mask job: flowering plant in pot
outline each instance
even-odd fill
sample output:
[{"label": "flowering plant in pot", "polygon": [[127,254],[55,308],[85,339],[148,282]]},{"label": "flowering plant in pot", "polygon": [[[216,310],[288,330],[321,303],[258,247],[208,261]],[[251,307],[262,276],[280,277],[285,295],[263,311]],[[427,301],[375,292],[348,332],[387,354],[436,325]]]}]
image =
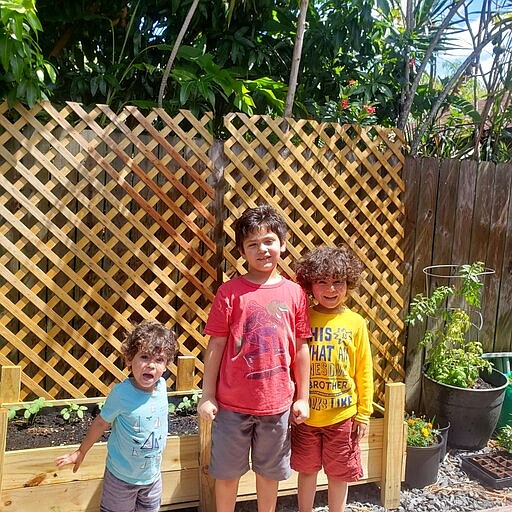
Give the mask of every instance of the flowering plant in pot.
[{"label": "flowering plant in pot", "polygon": [[433,445],[439,443],[439,430],[434,427],[434,421],[426,419],[425,416],[416,416],[414,412],[410,415],[406,414],[407,434],[407,445],[409,446],[424,447]]},{"label": "flowering plant in pot", "polygon": [[439,465],[441,459],[440,454],[443,445],[439,430],[434,427],[435,424],[433,419],[428,419],[424,416],[417,416],[413,413],[409,415],[407,413],[405,419],[407,427],[407,448],[406,459],[405,482],[409,487],[420,488],[433,483],[437,480]]},{"label": "flowering plant in pot", "polygon": [[[480,310],[483,284],[482,276],[494,272],[485,268],[481,261],[470,264],[427,267],[424,272],[438,278],[445,277],[451,283],[436,285],[428,295],[418,294],[412,299],[406,321],[411,325],[429,320],[420,344],[426,351],[423,378],[422,408],[428,416],[437,418],[439,422],[451,424],[447,443],[455,448],[476,449],[484,447],[497,424],[506,386],[506,377],[492,368],[492,364],[484,358],[482,342],[472,336],[472,325],[477,331],[482,327],[471,320],[471,314],[481,319]],[[451,271],[448,275],[429,274],[432,268]],[[471,410],[475,412],[474,417],[467,417]],[[481,393],[470,394],[473,390]]]}]

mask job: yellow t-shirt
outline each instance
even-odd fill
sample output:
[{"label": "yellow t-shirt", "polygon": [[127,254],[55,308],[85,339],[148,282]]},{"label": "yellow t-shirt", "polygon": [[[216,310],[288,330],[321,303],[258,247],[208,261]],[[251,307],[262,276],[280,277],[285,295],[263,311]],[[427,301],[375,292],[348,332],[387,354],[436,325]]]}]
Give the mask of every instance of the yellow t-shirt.
[{"label": "yellow t-shirt", "polygon": [[305,423],[311,426],[328,426],[354,416],[360,422],[367,423],[373,410],[373,369],[370,345],[366,323],[363,317],[347,308],[341,312],[328,314],[310,310],[312,335],[309,345],[311,363],[310,378],[310,417]]}]

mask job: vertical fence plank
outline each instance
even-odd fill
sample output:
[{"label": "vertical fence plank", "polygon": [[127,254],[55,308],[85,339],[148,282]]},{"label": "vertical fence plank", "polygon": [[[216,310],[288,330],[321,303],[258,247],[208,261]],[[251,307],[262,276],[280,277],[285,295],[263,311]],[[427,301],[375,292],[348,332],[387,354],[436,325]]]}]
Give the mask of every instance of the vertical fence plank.
[{"label": "vertical fence plank", "polygon": [[494,337],[498,314],[499,295],[505,290],[500,290],[500,277],[504,277],[501,271],[506,254],[505,249],[508,225],[508,218],[510,206],[510,195],[512,176],[511,170],[502,164],[494,168],[494,187],[491,202],[490,234],[487,243],[483,243],[486,247],[486,255],[485,262],[486,266],[495,269],[496,274],[485,276],[483,302],[482,306],[483,326],[479,338],[483,344],[485,352],[494,352],[499,345],[497,337],[501,339],[501,334]]},{"label": "vertical fence plank", "polygon": [[476,192],[474,202],[471,237],[470,262],[481,261],[485,261],[490,232],[491,208],[491,203],[493,195],[495,168],[494,164],[487,162],[483,162],[479,164],[478,171]]},{"label": "vertical fence plank", "polygon": [[[432,263],[432,251],[437,203],[437,194],[439,178],[438,160],[431,158],[417,160],[408,158],[406,162],[406,168],[413,167],[413,169],[407,171],[411,185],[418,187],[418,195],[406,196],[407,200],[413,200],[417,196],[417,203],[406,202],[406,211],[409,210],[408,219],[414,223],[415,235],[412,254],[410,253],[411,262],[410,295],[404,299],[406,312],[411,298],[416,294],[425,292],[425,276],[422,269]],[[421,371],[423,355],[423,351],[419,344],[423,330],[422,326],[407,326],[407,353],[406,357],[407,379],[407,408],[411,410],[416,409],[420,399],[421,385]],[[411,236],[410,232],[406,231],[406,240]]]},{"label": "vertical fence plank", "polygon": [[404,444],[404,427],[405,384],[401,383],[387,383],[385,388],[383,449],[381,474],[383,478],[381,482],[381,504],[386,510],[400,507],[400,484],[402,477],[402,460]]},{"label": "vertical fence plank", "polygon": [[9,365],[7,366],[2,366],[0,370],[0,404],[16,402],[20,401],[21,377],[21,366]]},{"label": "vertical fence plank", "polygon": [[469,263],[471,238],[471,228],[474,211],[474,200],[478,166],[477,162],[470,160],[460,162],[459,169],[458,188],[455,197],[452,199],[456,201],[456,213],[453,244],[452,249],[452,255],[451,260],[447,263]]},{"label": "vertical fence plank", "polygon": [[194,387],[195,365],[195,357],[191,356],[178,356],[177,366],[176,383],[176,391],[189,390]]},{"label": "vertical fence plank", "polygon": [[[500,283],[498,301],[494,338],[493,352],[502,352],[512,351],[512,201],[509,200],[512,193],[512,185],[509,185],[509,189],[506,191],[509,198],[508,208],[503,212],[506,216],[505,223],[504,241],[503,258],[501,267],[496,269],[497,271],[495,278]],[[510,164],[498,164],[500,174],[504,172],[512,176]]]},{"label": "vertical fence plank", "polygon": [[4,468],[5,459],[6,441],[7,434],[8,416],[8,410],[4,408],[0,408],[0,496],[2,496],[3,486],[3,476],[6,472]]},{"label": "vertical fence plank", "polygon": [[459,170],[459,162],[455,160],[445,160],[441,162],[438,186],[438,195],[437,208],[435,220],[435,235],[432,253],[432,264],[448,264],[452,262],[452,246],[454,238],[454,233],[456,213],[456,205],[457,189]]},{"label": "vertical fence plank", "polygon": [[216,512],[215,494],[214,490],[215,486],[215,480],[209,474],[209,468],[211,453],[211,434],[212,422],[199,417],[199,440],[200,444],[199,453],[199,512]]}]

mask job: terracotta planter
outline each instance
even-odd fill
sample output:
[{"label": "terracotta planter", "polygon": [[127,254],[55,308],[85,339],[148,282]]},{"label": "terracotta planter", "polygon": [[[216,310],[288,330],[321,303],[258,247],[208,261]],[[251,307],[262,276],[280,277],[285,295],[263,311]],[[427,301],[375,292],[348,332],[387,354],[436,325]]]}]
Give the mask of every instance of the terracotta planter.
[{"label": "terracotta planter", "polygon": [[443,446],[443,442],[440,437],[436,444],[426,447],[407,446],[406,459],[405,482],[409,487],[416,488],[422,488],[428,485],[435,483],[437,480],[438,471],[441,458],[440,456]]}]

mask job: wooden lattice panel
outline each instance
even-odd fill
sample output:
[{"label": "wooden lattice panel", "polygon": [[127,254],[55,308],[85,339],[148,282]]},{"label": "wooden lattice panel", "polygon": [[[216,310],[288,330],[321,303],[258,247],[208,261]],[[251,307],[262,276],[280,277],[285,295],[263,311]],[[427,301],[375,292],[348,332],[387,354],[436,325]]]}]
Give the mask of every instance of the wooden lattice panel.
[{"label": "wooden lattice panel", "polygon": [[265,202],[277,208],[287,218],[290,231],[288,251],[281,264],[283,273],[293,275],[289,264],[307,250],[321,244],[347,244],[353,248],[366,266],[367,274],[359,293],[355,295],[356,309],[368,319],[374,360],[376,397],[381,403],[384,398],[384,382],[404,380],[404,348],[398,339],[404,325],[400,317],[403,306],[400,290],[403,280],[401,269],[404,257],[401,247],[404,234],[401,222],[404,214],[402,200],[404,186],[401,176],[404,142],[399,131],[374,126],[366,128],[288,119],[286,126],[281,119],[273,119],[267,116],[247,116],[243,114],[231,114],[225,118],[225,125],[231,136],[225,144],[225,154],[228,161],[224,175],[227,184],[224,202],[229,212],[224,224],[227,238],[224,254],[227,262],[227,273],[243,272],[243,261],[237,258],[232,223],[246,207]]},{"label": "wooden lattice panel", "polygon": [[[57,398],[106,395],[112,382],[125,377],[118,349],[127,328],[145,318],[155,318],[177,331],[181,354],[198,356],[206,344],[201,334],[217,276],[216,247],[212,237],[215,221],[211,210],[214,194],[209,181],[213,174],[208,152],[213,140],[205,127],[210,120],[208,115],[198,120],[186,111],[171,119],[162,111],[155,110],[146,116],[130,106],[117,115],[104,105],[87,112],[78,104],[70,103],[60,108],[44,103],[29,111],[19,105],[10,112],[5,104],[0,106],[0,296],[0,364],[19,364],[22,368],[22,399],[29,395]],[[198,369],[202,372],[202,362],[197,358]]]}]

